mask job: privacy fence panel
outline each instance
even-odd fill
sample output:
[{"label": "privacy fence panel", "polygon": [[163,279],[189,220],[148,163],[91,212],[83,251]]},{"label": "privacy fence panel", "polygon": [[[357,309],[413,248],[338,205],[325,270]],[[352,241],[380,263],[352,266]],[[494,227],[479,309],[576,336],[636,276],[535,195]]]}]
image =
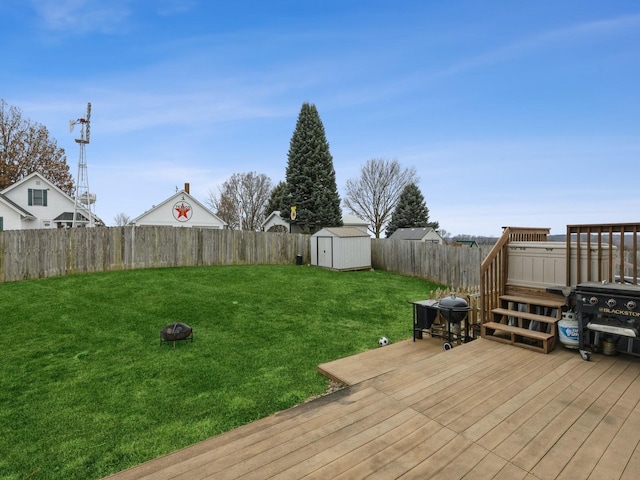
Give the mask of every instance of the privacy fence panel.
[{"label": "privacy fence panel", "polygon": [[474,287],[480,284],[480,265],[484,257],[490,250],[490,246],[470,247],[445,245],[415,241],[383,239],[372,239],[372,268],[378,269],[410,276],[414,276],[458,288]]},{"label": "privacy fence panel", "polygon": [[161,267],[232,265],[255,264],[294,264],[299,253],[307,262],[310,256],[309,236],[300,234],[145,226],[135,227],[18,230],[0,232],[0,283],[89,272]]},{"label": "privacy fence panel", "polygon": [[[131,269],[169,267],[261,264],[294,264],[299,253],[305,263],[310,263],[310,236],[299,234],[189,228],[142,226],[138,227],[120,227],[0,231],[0,283],[80,273]],[[490,247],[470,248],[402,240],[372,239],[371,258],[373,268],[427,279],[456,288],[472,287],[480,284],[479,274],[480,264]]]}]

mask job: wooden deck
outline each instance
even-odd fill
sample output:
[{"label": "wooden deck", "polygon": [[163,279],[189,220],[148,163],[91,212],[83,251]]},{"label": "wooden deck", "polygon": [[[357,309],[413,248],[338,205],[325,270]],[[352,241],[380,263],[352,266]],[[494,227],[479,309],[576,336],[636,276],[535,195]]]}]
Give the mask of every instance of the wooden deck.
[{"label": "wooden deck", "polygon": [[525,479],[637,479],[640,475],[640,361],[634,358],[594,355],[591,362],[584,362],[577,353],[560,346],[547,355],[482,339],[443,352],[439,340],[428,339],[403,342],[320,366],[321,372],[352,385],[345,389],[282,412],[109,477],[113,480],[154,479],[363,479]]}]

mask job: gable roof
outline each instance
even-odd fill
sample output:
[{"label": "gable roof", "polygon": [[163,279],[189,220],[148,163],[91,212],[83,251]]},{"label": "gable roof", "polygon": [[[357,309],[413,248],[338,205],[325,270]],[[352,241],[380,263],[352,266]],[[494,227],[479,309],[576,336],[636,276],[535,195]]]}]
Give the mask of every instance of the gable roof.
[{"label": "gable roof", "polygon": [[360,229],[355,227],[325,227],[311,236],[328,236],[326,235],[344,238],[351,237],[370,237],[368,233],[364,232]]},{"label": "gable roof", "polygon": [[274,220],[274,224],[288,226],[288,222],[285,221],[280,214],[280,211],[276,210],[274,210],[268,215],[262,223],[262,228],[264,228],[272,219]]},{"label": "gable roof", "polygon": [[[187,197],[189,202],[192,202],[205,211],[213,220],[217,222],[223,227],[227,226],[226,222],[216,215],[208,208],[192,196],[184,189],[177,192],[159,204],[153,206],[153,207],[131,221],[128,223],[133,225],[137,223],[142,219],[164,208],[171,203],[175,203],[178,197]],[[202,226],[201,223],[195,226]],[[190,225],[188,224],[184,226]]]},{"label": "gable roof", "polygon": [[[0,193],[15,206],[24,212],[28,218],[36,219],[37,217],[7,198],[6,195],[23,184],[28,182],[35,178],[46,184],[48,188],[54,191],[61,196],[65,198],[75,207],[75,200],[39,172],[35,171],[14,183],[0,192]],[[98,225],[104,225],[104,223],[97,215],[85,208],[81,209],[85,213],[91,214],[97,226]],[[73,217],[73,211],[68,213]]]},{"label": "gable roof", "polygon": [[36,217],[25,209],[17,204],[13,201],[4,195],[5,194],[0,193],[0,201],[15,211],[20,215],[24,217],[34,219]]},{"label": "gable roof", "polygon": [[41,181],[45,182],[48,186],[56,191],[60,194],[68,198],[73,202],[73,198],[71,197],[54,184],[40,173],[36,171],[19,180],[3,190],[0,193],[5,194],[16,188],[22,184],[27,182],[33,178],[38,177]]},{"label": "gable roof", "polygon": [[[283,225],[289,228],[290,223],[283,218],[280,211],[274,210],[268,215],[262,223],[263,230],[270,222],[276,225]],[[343,225],[346,226],[355,226],[368,227],[368,222],[355,215],[350,214],[342,215]]]},{"label": "gable roof", "polygon": [[343,214],[342,217],[343,223],[344,225],[353,226],[357,225],[361,226],[368,227],[369,223],[361,218],[355,215],[349,214]]},{"label": "gable roof", "polygon": [[415,228],[399,228],[389,237],[390,239],[411,240],[421,240],[429,233],[435,229],[428,227],[417,227]]}]

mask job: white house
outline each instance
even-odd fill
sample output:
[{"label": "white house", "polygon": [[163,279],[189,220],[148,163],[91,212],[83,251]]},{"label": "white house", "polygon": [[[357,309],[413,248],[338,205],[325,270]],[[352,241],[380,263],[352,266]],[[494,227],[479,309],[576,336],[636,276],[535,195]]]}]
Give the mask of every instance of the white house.
[{"label": "white house", "polygon": [[[296,224],[292,224],[283,219],[279,211],[273,211],[264,221],[262,224],[262,230],[266,232],[278,232],[301,233],[302,229]],[[368,223],[354,215],[346,214],[342,216],[344,227],[351,227],[358,228],[367,234]]]},{"label": "white house", "polygon": [[428,227],[418,227],[414,228],[399,228],[388,238],[396,240],[409,240],[443,244],[444,242],[443,238],[439,234],[439,233],[432,228]]},{"label": "white house", "polygon": [[[69,196],[38,172],[34,172],[10,186],[0,192],[0,230],[11,230],[73,227],[73,216],[76,206],[73,198]],[[84,209],[77,213],[76,224],[84,225],[88,223],[89,210]],[[104,223],[97,217],[92,214],[94,225],[103,227]]]},{"label": "white house", "polygon": [[161,203],[152,207],[152,208],[130,222],[129,225],[140,226],[145,225],[162,226],[193,227],[217,229],[223,229],[227,224],[196,199],[190,195],[188,182],[184,189],[176,193]]},{"label": "white house", "polygon": [[363,231],[364,233],[368,233],[368,226],[369,226],[368,222],[355,215],[349,214],[345,214],[342,216],[343,222],[343,227],[353,227]]}]

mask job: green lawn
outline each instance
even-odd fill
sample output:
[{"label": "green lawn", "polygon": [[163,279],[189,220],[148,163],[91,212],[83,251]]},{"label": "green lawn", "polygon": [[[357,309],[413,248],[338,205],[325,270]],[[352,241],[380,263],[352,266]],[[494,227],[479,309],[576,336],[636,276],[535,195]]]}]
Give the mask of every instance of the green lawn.
[{"label": "green lawn", "polygon": [[[377,339],[384,334],[393,342],[411,337],[411,301],[425,298],[437,285],[422,280],[380,272],[336,272],[305,266],[245,266],[140,270],[81,275],[0,285],[0,352],[0,479],[96,479],[292,406],[325,391],[328,381],[315,371],[318,364],[377,347]],[[183,321],[194,328],[194,343],[179,342],[175,351],[171,344],[159,345],[159,330],[172,321]]]}]

